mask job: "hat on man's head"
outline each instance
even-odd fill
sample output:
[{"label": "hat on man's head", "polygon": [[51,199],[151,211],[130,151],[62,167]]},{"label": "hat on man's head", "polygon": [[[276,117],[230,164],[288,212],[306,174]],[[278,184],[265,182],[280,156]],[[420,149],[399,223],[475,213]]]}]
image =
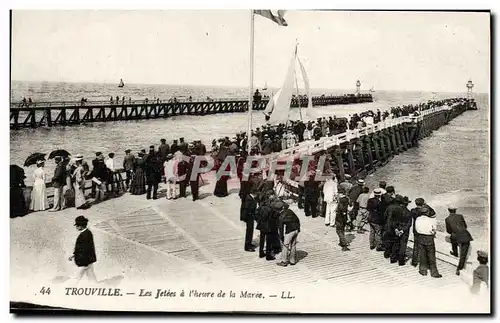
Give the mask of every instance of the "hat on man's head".
[{"label": "hat on man's head", "polygon": [[161,142],[166,142],[166,139],[161,139]]},{"label": "hat on man's head", "polygon": [[60,162],[62,159],[62,157],[60,156],[56,156],[54,159],[56,163]]},{"label": "hat on man's head", "polygon": [[409,200],[408,196],[404,196],[403,199],[404,204],[407,204],[411,203],[411,200]]},{"label": "hat on man's head", "polygon": [[416,198],[415,200],[415,204],[418,206],[420,206],[424,204],[425,202],[426,201],[422,198]]},{"label": "hat on man's head", "polygon": [[376,188],[373,192],[374,192],[374,195],[381,195],[382,193],[382,192],[380,188]]},{"label": "hat on man's head", "polygon": [[79,215],[81,216],[79,216],[75,218],[75,222],[74,226],[80,226],[84,225],[83,226],[87,225],[88,221],[88,219],[83,216]]},{"label": "hat on man's head", "polygon": [[168,153],[166,157],[169,158],[173,158],[173,154],[171,153],[169,153],[169,155]]},{"label": "hat on man's head", "polygon": [[142,151],[139,151],[138,154],[139,157],[141,157],[145,155],[146,154]]},{"label": "hat on man's head", "polygon": [[154,145],[152,145],[148,148],[150,149],[154,149]]},{"label": "hat on man's head", "polygon": [[362,179],[358,179],[357,182],[359,184],[363,184],[366,182]]},{"label": "hat on man's head", "polygon": [[146,150],[145,149],[141,149],[141,151],[144,155],[146,152]]},{"label": "hat on man's head", "polygon": [[456,207],[452,206],[448,206],[448,208],[447,208],[449,212],[454,212],[458,209]]},{"label": "hat on man's head", "polygon": [[79,161],[83,159],[83,155],[81,154],[76,154],[74,159],[75,161]]},{"label": "hat on man's head", "polygon": [[487,251],[479,250],[477,252],[478,257],[487,258],[488,258],[488,253]]},{"label": "hat on man's head", "polygon": [[351,177],[351,175],[347,174],[344,175],[345,179],[350,179]]},{"label": "hat on man's head", "polygon": [[114,153],[110,153],[107,155],[111,158],[112,158],[116,155]]},{"label": "hat on man's head", "polygon": [[98,156],[102,155],[102,152],[96,152],[95,155]]},{"label": "hat on man's head", "polygon": [[384,181],[379,181],[379,187],[383,187],[381,188],[386,187],[386,182]]},{"label": "hat on man's head", "polygon": [[130,149],[126,149],[125,152],[125,153],[129,153],[132,151]]},{"label": "hat on man's head", "polygon": [[188,146],[190,148],[194,148],[194,144],[193,143],[189,143]]}]

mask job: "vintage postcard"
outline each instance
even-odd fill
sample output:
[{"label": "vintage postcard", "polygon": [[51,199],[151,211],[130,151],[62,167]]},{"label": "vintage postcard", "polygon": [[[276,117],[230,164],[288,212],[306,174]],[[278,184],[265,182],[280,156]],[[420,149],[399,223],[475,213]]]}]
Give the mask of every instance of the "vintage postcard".
[{"label": "vintage postcard", "polygon": [[10,157],[10,305],[13,312],[37,306],[61,309],[156,312],[360,313],[491,313],[490,272],[490,11],[393,11],[271,10],[254,8],[241,10],[11,10]]}]

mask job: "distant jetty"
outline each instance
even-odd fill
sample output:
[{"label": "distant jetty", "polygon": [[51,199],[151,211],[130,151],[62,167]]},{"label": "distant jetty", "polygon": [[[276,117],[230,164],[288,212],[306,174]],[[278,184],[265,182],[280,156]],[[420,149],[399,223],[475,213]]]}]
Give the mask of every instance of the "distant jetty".
[{"label": "distant jetty", "polygon": [[[248,100],[211,100],[197,102],[172,100],[168,102],[143,100],[139,101],[126,100],[111,101],[86,101],[34,102],[27,106],[20,103],[10,103],[10,129],[17,129],[76,125],[97,122],[109,122],[166,118],[183,115],[193,115],[197,116],[248,111]],[[311,98],[313,106],[321,106],[351,104],[374,102],[371,94],[347,94],[338,96],[324,95]],[[302,96],[291,99],[291,107],[307,106],[308,97]],[[269,100],[263,99],[259,102],[254,102],[252,110],[264,110]]]}]

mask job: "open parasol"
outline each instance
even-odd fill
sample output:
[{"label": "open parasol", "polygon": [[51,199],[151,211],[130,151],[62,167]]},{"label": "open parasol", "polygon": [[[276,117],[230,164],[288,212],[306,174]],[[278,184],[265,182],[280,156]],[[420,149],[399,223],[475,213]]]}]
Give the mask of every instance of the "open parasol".
[{"label": "open parasol", "polygon": [[65,158],[66,157],[71,156],[71,154],[67,151],[63,149],[57,149],[59,150],[55,150],[50,153],[48,159],[52,159],[58,156]]},{"label": "open parasol", "polygon": [[24,164],[25,167],[32,166],[30,165],[35,165],[37,161],[41,160],[45,160],[45,158],[44,158],[46,154],[44,153],[33,153],[27,158]]}]

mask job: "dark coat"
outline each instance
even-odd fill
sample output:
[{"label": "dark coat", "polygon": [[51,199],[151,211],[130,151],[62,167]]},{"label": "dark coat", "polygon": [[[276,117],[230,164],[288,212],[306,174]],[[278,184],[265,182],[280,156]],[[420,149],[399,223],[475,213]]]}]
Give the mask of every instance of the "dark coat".
[{"label": "dark coat", "polygon": [[260,232],[266,233],[271,232],[269,223],[271,218],[272,218],[273,209],[270,205],[269,203],[263,203],[257,212],[259,213],[257,221],[257,225],[256,229],[262,231]]},{"label": "dark coat", "polygon": [[349,193],[349,197],[351,205],[353,205],[357,200],[360,194],[362,193],[363,187],[362,185],[356,185],[352,187]]},{"label": "dark coat", "polygon": [[287,209],[280,214],[279,221],[279,229],[280,235],[283,239],[285,233],[286,234],[287,234],[296,230],[300,231],[300,221],[296,214],[291,210]]},{"label": "dark coat", "polygon": [[150,153],[147,158],[146,161],[146,174],[147,182],[151,184],[159,183],[161,180],[161,171],[162,173],[161,161],[159,157],[156,153]]},{"label": "dark coat", "polygon": [[162,144],[164,143],[160,144],[158,152],[162,161],[165,161],[168,154],[169,154],[170,150],[170,148],[168,144]]},{"label": "dark coat", "polygon": [[86,229],[87,230],[82,231],[78,237],[76,241],[74,252],[74,258],[75,264],[79,267],[84,267],[96,262],[96,256],[94,243],[93,236],[90,230]]},{"label": "dark coat", "polygon": [[257,203],[255,199],[255,198],[250,195],[248,195],[245,199],[243,203],[242,209],[240,213],[240,220],[244,222],[255,219],[255,214],[257,210]]},{"label": "dark coat", "polygon": [[381,225],[385,224],[385,220],[384,215],[382,212],[382,201],[375,197],[374,198],[370,198],[367,203],[367,209],[369,212],[369,219],[368,219],[370,223]]},{"label": "dark coat", "polygon": [[467,229],[467,226],[463,215],[459,214],[450,214],[445,220],[447,234],[448,233],[451,235],[450,239],[452,243],[467,243],[473,240],[472,236]]},{"label": "dark coat", "polygon": [[56,167],[55,172],[54,170],[54,175],[52,179],[53,186],[54,188],[58,188],[63,187],[66,183],[66,175],[65,166],[61,163],[59,163]]}]

